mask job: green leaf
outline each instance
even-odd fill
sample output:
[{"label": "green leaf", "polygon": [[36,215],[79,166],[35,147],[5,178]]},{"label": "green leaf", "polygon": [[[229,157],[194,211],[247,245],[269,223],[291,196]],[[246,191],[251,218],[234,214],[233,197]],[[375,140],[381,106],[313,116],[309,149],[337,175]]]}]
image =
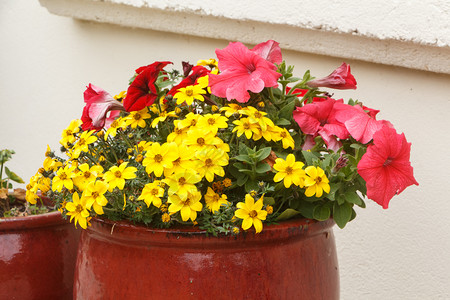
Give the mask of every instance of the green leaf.
[{"label": "green leaf", "polygon": [[267,172],[271,171],[271,166],[268,164],[264,162],[260,162],[255,166],[257,167],[255,169],[257,173],[263,174]]},{"label": "green leaf", "polygon": [[243,176],[239,177],[237,177],[237,185],[242,186],[246,183],[249,177],[248,176],[243,174]]},{"label": "green leaf", "polygon": [[299,205],[298,204],[298,209],[303,216],[310,219],[313,219],[314,217],[313,213],[316,206],[317,205],[313,203],[315,202],[311,202],[301,201]]},{"label": "green leaf", "polygon": [[310,166],[314,165],[314,162],[318,160],[318,157],[313,153],[315,152],[305,151],[303,149],[302,153],[305,159],[307,165]]},{"label": "green leaf", "polygon": [[320,205],[321,206],[316,206],[313,211],[314,220],[315,219],[321,221],[327,220],[330,216],[331,212],[330,208],[328,206],[324,206]]},{"label": "green leaf", "polygon": [[346,224],[350,221],[352,214],[352,206],[346,202],[344,204],[340,205],[339,204],[335,202],[333,208],[333,217],[335,221],[339,228],[344,228]]},{"label": "green leaf", "polygon": [[283,118],[288,120],[292,120],[293,116],[293,112],[295,105],[295,101],[290,101],[292,102],[287,103],[284,107],[280,109],[278,116],[279,118]]},{"label": "green leaf", "polygon": [[5,171],[10,180],[14,181],[18,183],[24,183],[23,179],[13,172],[11,171],[6,167],[5,166]]},{"label": "green leaf", "polygon": [[288,120],[284,118],[280,118],[274,123],[278,126],[287,126],[291,125],[291,122]]},{"label": "green leaf", "polygon": [[245,189],[247,193],[248,193],[254,190],[254,191],[258,191],[259,187],[258,182],[255,180],[250,180],[252,179],[248,180],[245,184]]},{"label": "green leaf", "polygon": [[266,147],[261,149],[256,152],[256,157],[258,161],[262,161],[263,160],[269,156],[271,152],[271,147]]},{"label": "green leaf", "polygon": [[289,208],[288,208],[279,215],[276,219],[276,221],[280,221],[289,219],[299,214],[300,214],[300,212],[296,210]]},{"label": "green leaf", "polygon": [[252,170],[244,169],[239,169],[239,173],[240,172],[244,174],[249,176],[253,176],[255,175],[253,171]]},{"label": "green leaf", "polygon": [[357,205],[361,205],[362,203],[362,201],[358,194],[355,192],[349,191],[344,194],[344,196],[346,201],[350,203],[356,204]]},{"label": "green leaf", "polygon": [[243,161],[248,163],[251,164],[253,163],[251,159],[248,155],[237,155],[235,158],[240,161]]},{"label": "green leaf", "polygon": [[263,203],[266,205],[274,205],[275,203],[275,199],[272,197],[264,197],[263,199]]}]

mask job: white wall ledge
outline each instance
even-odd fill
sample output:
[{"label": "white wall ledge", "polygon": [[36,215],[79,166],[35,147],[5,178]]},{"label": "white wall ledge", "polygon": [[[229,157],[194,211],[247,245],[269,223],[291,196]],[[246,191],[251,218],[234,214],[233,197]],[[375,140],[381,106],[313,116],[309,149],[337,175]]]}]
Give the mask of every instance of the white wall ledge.
[{"label": "white wall ledge", "polygon": [[238,40],[252,45],[271,38],[278,41],[283,49],[372,62],[440,73],[450,74],[450,4],[446,1],[425,1],[413,0],[402,3],[388,0],[379,2],[362,0],[357,7],[350,0],[332,1],[319,0],[307,1],[281,0],[277,1],[265,0],[230,1],[163,0],[40,0],[41,4],[54,14],[85,20],[108,23],[124,26],[234,41]]}]

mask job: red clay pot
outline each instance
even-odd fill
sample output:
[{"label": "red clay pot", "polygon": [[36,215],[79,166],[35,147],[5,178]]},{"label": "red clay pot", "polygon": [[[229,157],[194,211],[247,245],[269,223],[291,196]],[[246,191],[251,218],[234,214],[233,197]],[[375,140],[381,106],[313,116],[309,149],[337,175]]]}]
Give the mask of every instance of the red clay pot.
[{"label": "red clay pot", "polygon": [[75,229],[74,225],[64,220],[59,212],[52,212],[43,214],[23,217],[5,218],[0,218],[0,299],[16,299],[20,300],[37,299],[54,300],[72,299],[73,283],[73,277],[80,231]]},{"label": "red clay pot", "polygon": [[339,298],[339,281],[338,266],[335,243],[332,227],[335,223],[331,220],[322,222],[300,219],[284,222],[279,225],[265,226],[261,233],[243,232],[237,236],[207,237],[205,233],[195,228],[155,229],[131,225],[125,222],[113,222],[100,219],[92,219],[92,226],[82,232],[79,248],[74,283],[74,299],[154,299],[206,299],[274,299],[278,300],[321,299],[331,300]]}]

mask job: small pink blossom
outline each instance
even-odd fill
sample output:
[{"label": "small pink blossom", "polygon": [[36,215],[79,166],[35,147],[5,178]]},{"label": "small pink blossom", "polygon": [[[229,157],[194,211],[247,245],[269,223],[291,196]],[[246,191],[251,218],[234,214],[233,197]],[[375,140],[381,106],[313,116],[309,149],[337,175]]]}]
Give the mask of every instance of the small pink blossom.
[{"label": "small pink blossom", "polygon": [[388,208],[389,202],[393,196],[400,193],[407,187],[414,184],[419,185],[413,175],[413,169],[410,163],[410,152],[411,144],[407,142],[404,134],[397,134],[394,128],[387,126],[383,126],[380,130],[375,133],[373,137],[373,144],[368,146],[367,151],[358,164],[358,172],[362,178],[366,181],[367,193],[368,198],[373,200],[384,208]]},{"label": "small pink blossom", "polygon": [[226,98],[229,100],[235,100],[242,103],[247,102],[250,98],[249,90],[254,93],[259,93],[266,87],[276,87],[278,84],[277,80],[282,75],[276,71],[276,67],[273,63],[258,55],[256,51],[252,51],[247,48],[240,42],[231,43],[225,48],[221,50],[217,49],[216,54],[219,61],[218,65],[221,72],[219,75],[209,74],[209,83],[213,94],[219,97]]},{"label": "small pink blossom", "polygon": [[83,130],[99,130],[103,128],[107,119],[107,113],[110,111],[118,111],[123,110],[123,106],[120,102],[116,100],[108,93],[104,90],[91,84],[88,85],[84,93],[84,101],[86,104],[83,110],[83,114],[81,118],[83,122],[82,127]]},{"label": "small pink blossom", "polygon": [[344,62],[340,67],[335,70],[329,75],[323,78],[312,80],[306,83],[309,87],[326,87],[336,89],[356,89],[357,82],[352,74],[351,75],[350,65],[348,65]]}]

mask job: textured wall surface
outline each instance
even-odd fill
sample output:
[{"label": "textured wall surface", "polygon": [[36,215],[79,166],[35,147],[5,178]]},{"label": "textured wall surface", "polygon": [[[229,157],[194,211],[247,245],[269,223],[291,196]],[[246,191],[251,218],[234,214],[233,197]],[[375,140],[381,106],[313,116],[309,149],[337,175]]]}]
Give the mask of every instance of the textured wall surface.
[{"label": "textured wall surface", "polygon": [[448,1],[360,1],[357,6],[353,1],[326,1],[318,0],[300,1],[286,0],[244,1],[234,0],[222,1],[176,0],[172,1],[148,0],[39,0],[52,13],[81,19],[182,34],[239,41],[255,44],[267,38],[275,39],[286,49],[316,54],[354,59],[450,74],[450,5]]},{"label": "textured wall surface", "polygon": [[[392,200],[389,209],[385,210],[370,201],[367,208],[358,210],[358,217],[343,230],[335,228],[341,276],[341,296],[342,300],[431,299],[450,299],[450,276],[448,269],[450,262],[450,202],[448,190],[450,174],[449,135],[450,121],[448,114],[450,110],[449,75],[370,63],[357,60],[347,60],[359,84],[356,91],[335,91],[335,98],[352,98],[361,100],[370,107],[381,109],[380,118],[392,121],[398,131],[403,132],[412,144],[411,158],[419,187],[411,187]],[[214,57],[214,49],[226,47],[227,40],[201,38],[192,36],[79,21],[51,14],[36,1],[16,0],[2,0],[0,4],[0,35],[2,39],[0,62],[0,148],[13,148],[17,153],[9,167],[26,179],[30,178],[42,164],[47,144],[57,150],[61,132],[73,118],[80,118],[83,106],[83,92],[87,83],[93,83],[114,94],[124,90],[135,68],[159,60],[172,60],[179,69],[181,60],[195,62],[199,59]],[[284,57],[300,75],[309,68],[313,75],[319,77],[327,75],[343,61],[338,58],[283,50]]]}]

